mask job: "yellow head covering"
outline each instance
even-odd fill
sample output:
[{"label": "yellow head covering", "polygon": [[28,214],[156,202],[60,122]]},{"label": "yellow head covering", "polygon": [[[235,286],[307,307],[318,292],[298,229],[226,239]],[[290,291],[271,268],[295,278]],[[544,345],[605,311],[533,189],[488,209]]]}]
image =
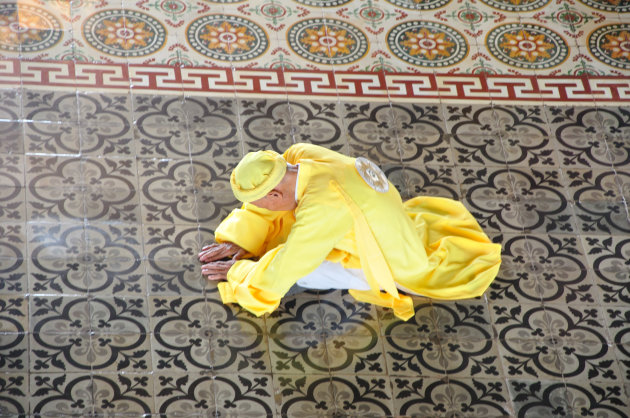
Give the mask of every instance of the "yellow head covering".
[{"label": "yellow head covering", "polygon": [[242,202],[251,202],[262,198],[277,186],[284,176],[287,168],[287,163],[281,155],[273,151],[266,150],[248,153],[239,163],[231,173],[230,183],[235,197]]}]

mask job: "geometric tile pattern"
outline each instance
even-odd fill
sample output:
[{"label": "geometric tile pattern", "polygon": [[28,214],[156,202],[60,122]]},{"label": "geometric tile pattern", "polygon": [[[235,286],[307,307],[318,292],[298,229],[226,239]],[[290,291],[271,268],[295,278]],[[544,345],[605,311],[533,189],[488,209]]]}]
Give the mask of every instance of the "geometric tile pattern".
[{"label": "geometric tile pattern", "polygon": [[[0,0],[0,416],[236,416],[241,417],[390,416],[630,416],[630,208],[630,79],[630,7],[622,0],[543,0],[267,0],[18,1]],[[295,142],[308,142],[377,162],[404,198],[427,194],[462,200],[494,242],[502,243],[503,261],[497,278],[481,298],[450,302],[414,297],[415,316],[404,323],[387,310],[357,302],[344,291],[309,292],[285,299],[274,313],[258,318],[236,305],[222,305],[215,285],[201,277],[195,253],[212,241],[216,226],[237,203],[228,185],[230,171],[246,152],[258,149],[283,150]]]},{"label": "geometric tile pattern", "polygon": [[[235,97],[177,97],[140,94],[19,89],[3,93],[0,113],[14,116],[0,122],[6,139],[0,142],[0,402],[4,415],[173,415],[298,416],[366,414],[372,416],[550,416],[554,414],[623,417],[630,414],[629,267],[630,252],[628,202],[630,195],[629,111],[626,107],[512,106],[435,103],[427,104],[255,99]],[[195,254],[212,239],[217,223],[237,204],[228,186],[228,173],[246,151],[262,148],[280,150],[302,140],[377,162],[404,197],[425,194],[462,200],[494,241],[503,244],[503,263],[497,279],[480,299],[447,302],[414,297],[416,316],[404,323],[389,311],[356,301],[345,291],[309,292],[285,299],[277,311],[259,319],[236,305],[222,305],[215,285],[201,278]]]}]

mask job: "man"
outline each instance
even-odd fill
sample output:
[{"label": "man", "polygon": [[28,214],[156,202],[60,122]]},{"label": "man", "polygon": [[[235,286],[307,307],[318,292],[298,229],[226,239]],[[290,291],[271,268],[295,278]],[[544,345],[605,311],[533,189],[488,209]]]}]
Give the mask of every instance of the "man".
[{"label": "man", "polygon": [[315,145],[295,144],[282,155],[271,151],[248,153],[232,172],[231,183],[234,194],[245,205],[233,211],[214,232],[217,243],[203,248],[198,258],[203,262],[202,273],[212,280],[219,280],[219,292],[224,303],[237,303],[258,316],[275,310],[281,299],[296,283],[302,287],[320,289],[345,288],[358,300],[392,308],[396,316],[405,320],[414,315],[413,303],[409,293],[439,299],[464,299],[481,295],[497,274],[500,263],[500,245],[492,243],[462,204],[449,199],[432,197],[418,197],[403,203],[398,192],[376,165],[363,158],[354,159]]}]

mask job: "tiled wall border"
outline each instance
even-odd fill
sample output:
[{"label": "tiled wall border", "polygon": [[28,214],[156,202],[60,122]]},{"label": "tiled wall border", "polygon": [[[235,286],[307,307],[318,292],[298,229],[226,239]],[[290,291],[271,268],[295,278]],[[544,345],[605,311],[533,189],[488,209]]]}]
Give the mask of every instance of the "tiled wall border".
[{"label": "tiled wall border", "polygon": [[345,100],[432,102],[439,100],[447,102],[487,103],[491,101],[499,103],[520,103],[547,102],[557,104],[618,104],[630,102],[630,77],[559,76],[527,76],[424,74],[379,73],[266,69],[242,69],[219,67],[180,67],[126,64],[101,64],[66,61],[36,61],[0,60],[0,86],[47,87],[88,90],[126,91],[130,88],[146,93],[175,94],[184,92],[191,95],[222,96],[236,94],[241,97],[314,97],[318,98],[339,97]]}]

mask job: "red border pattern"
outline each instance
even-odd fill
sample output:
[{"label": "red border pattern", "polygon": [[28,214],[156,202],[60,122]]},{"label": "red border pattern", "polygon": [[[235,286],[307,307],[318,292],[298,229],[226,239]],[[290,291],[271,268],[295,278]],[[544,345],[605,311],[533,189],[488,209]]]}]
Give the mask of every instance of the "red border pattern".
[{"label": "red border pattern", "polygon": [[0,60],[0,86],[51,87],[67,89],[93,90],[98,89],[127,91],[131,88],[145,93],[158,92],[162,94],[184,93],[192,95],[255,97],[337,98],[348,100],[435,102],[437,100],[487,103],[491,101],[512,103],[535,102],[602,104],[630,103],[630,77],[600,76],[532,76],[425,74],[414,74],[263,69],[176,67],[149,65],[105,64],[64,61],[38,61]]}]

